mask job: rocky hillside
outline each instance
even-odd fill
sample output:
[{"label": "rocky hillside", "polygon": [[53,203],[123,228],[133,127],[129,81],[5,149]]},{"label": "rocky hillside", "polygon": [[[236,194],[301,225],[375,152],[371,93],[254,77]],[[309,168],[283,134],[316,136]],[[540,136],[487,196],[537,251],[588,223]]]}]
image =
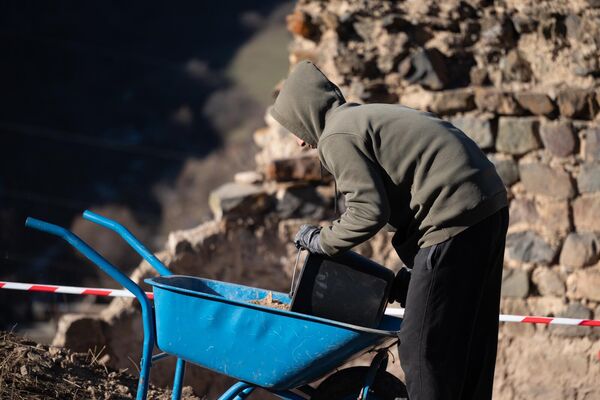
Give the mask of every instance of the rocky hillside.
[{"label": "rocky hillside", "polygon": [[[502,313],[600,319],[600,50],[600,4],[597,0],[553,1],[405,1],[333,0],[328,2],[301,0],[286,21],[295,38],[290,47],[290,64],[309,58],[323,69],[351,101],[399,103],[438,114],[460,127],[483,149],[495,165],[510,193],[510,224],[503,284]],[[193,229],[171,233],[163,258],[177,272],[283,290],[288,288],[294,251],[289,241],[300,223],[326,220],[335,216],[333,183],[321,174],[315,153],[298,149],[290,136],[267,117],[266,126],[255,133],[257,170],[237,174],[235,180],[212,193],[210,202],[216,219]],[[600,399],[599,331],[581,327],[571,328],[506,324],[501,329],[494,399]],[[55,343],[85,348],[100,343],[107,345],[110,365],[124,365],[120,349],[139,348],[139,318],[129,302],[114,302],[102,318],[66,317]],[[382,233],[358,250],[394,269],[400,262]],[[191,370],[198,393],[217,393],[226,381],[199,370]],[[94,323],[103,335],[94,338],[71,335],[76,320],[82,330]],[[135,274],[138,279],[149,272],[143,265]]]}]

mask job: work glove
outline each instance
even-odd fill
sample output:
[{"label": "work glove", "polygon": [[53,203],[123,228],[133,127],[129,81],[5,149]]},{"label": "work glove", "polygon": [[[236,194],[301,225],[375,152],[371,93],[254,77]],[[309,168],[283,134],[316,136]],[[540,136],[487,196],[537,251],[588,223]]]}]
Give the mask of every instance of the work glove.
[{"label": "work glove", "polygon": [[411,277],[411,270],[405,267],[402,267],[395,276],[390,293],[388,300],[389,304],[395,301],[399,302],[402,307],[405,307],[408,289]]},{"label": "work glove", "polygon": [[320,233],[321,227],[316,226],[312,225],[305,224],[301,226],[294,239],[294,242],[298,248],[303,248],[307,250],[311,253],[318,254],[325,254],[321,247],[320,240]]}]

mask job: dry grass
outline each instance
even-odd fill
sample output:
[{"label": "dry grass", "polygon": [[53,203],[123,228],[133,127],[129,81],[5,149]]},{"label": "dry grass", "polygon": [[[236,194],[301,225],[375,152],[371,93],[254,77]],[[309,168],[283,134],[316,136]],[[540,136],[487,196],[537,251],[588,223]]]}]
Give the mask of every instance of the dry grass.
[{"label": "dry grass", "polygon": [[[100,362],[104,349],[87,351],[89,353],[72,353],[65,349],[37,344],[10,333],[0,332],[0,400],[83,399],[103,400],[114,399],[135,399],[137,384],[137,377],[131,376],[125,371],[112,371]],[[151,387],[148,399],[162,400],[170,399],[170,391]],[[200,400],[187,389],[183,398]]]}]

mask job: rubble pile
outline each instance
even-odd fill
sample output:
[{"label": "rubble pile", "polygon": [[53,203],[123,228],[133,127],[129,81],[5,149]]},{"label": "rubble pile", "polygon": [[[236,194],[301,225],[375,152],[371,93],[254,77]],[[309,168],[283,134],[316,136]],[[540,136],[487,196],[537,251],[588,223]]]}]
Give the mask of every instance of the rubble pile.
[{"label": "rubble pile", "polygon": [[[314,62],[339,86],[349,101],[397,103],[438,114],[458,126],[486,152],[509,190],[511,215],[503,281],[502,313],[600,319],[600,4],[597,0],[449,1],[300,0],[286,22],[295,39],[290,46],[290,65],[306,58]],[[234,180],[211,193],[210,204],[216,219],[195,229],[171,233],[163,258],[175,272],[249,284],[275,290],[287,290],[295,251],[291,241],[300,223],[326,221],[339,215],[333,181],[322,171],[315,151],[298,148],[290,134],[267,115],[266,126],[255,132],[257,170],[238,173]],[[502,324],[494,399],[600,399],[599,331],[588,328],[554,327],[513,324]],[[102,319],[110,365],[120,366],[126,363],[115,349],[138,349],[139,318],[129,302],[115,301]],[[381,233],[357,250],[393,269],[400,265],[386,233]],[[190,367],[196,393],[217,394],[227,380]],[[63,340],[72,325],[64,324],[56,342],[71,345]],[[134,273],[138,280],[150,272],[145,264]]]}]

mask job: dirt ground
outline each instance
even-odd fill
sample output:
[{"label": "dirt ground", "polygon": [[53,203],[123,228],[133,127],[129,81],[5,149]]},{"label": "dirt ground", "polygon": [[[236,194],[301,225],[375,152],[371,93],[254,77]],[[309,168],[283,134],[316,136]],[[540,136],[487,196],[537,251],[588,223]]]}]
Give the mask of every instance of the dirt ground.
[{"label": "dirt ground", "polygon": [[[102,352],[74,353],[58,347],[41,345],[10,333],[0,332],[0,400],[73,399],[114,400],[135,398],[138,378],[123,370],[117,371],[106,367],[98,361]],[[169,390],[151,387],[148,394],[148,399],[157,400],[168,400],[171,394]],[[193,394],[191,388],[187,387],[183,390],[183,400],[203,400]]]}]

